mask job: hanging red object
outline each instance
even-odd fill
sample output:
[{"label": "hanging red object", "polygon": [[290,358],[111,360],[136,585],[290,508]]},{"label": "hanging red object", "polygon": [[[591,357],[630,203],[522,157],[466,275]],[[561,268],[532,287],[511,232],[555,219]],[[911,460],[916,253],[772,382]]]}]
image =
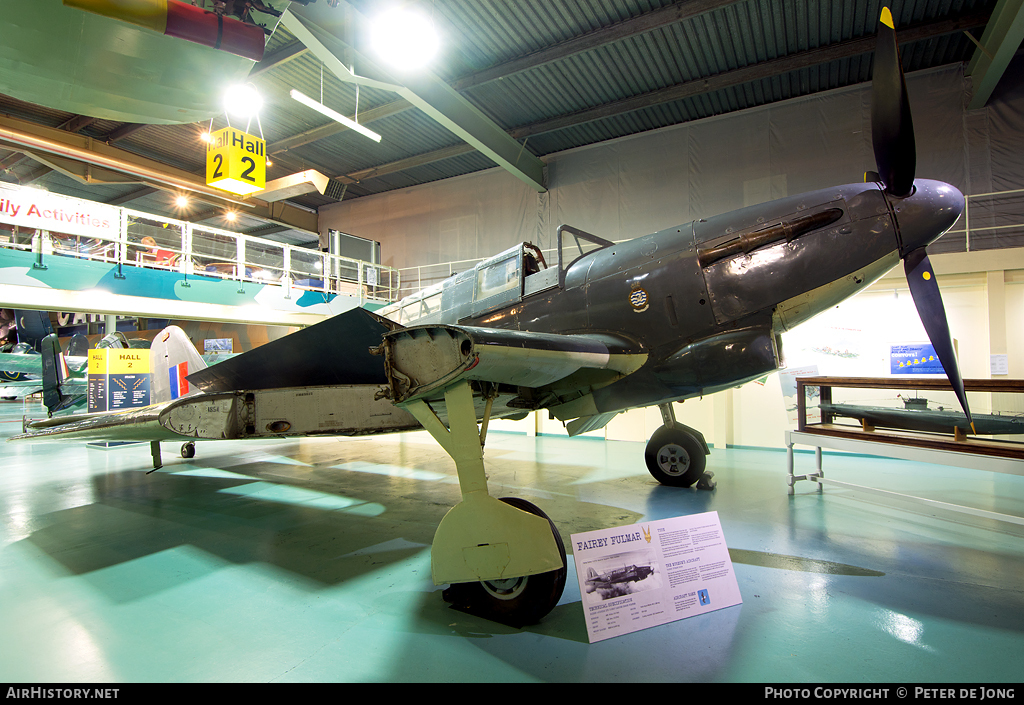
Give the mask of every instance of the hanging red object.
[{"label": "hanging red object", "polygon": [[63,0],[64,5],[144,27],[164,34],[214,48],[258,62],[264,57],[265,36],[262,28],[175,0],[136,0],[131,3],[114,2],[110,0]]}]

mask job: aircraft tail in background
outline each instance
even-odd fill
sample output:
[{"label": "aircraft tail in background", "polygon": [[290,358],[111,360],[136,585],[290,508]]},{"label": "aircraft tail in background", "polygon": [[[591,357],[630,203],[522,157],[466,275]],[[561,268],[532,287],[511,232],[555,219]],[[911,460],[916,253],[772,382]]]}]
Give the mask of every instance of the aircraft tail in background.
[{"label": "aircraft tail in background", "polygon": [[34,310],[15,310],[17,324],[18,338],[19,343],[25,343],[33,350],[42,351],[43,342],[45,338],[54,332],[47,312]]},{"label": "aircraft tail in background", "polygon": [[178,326],[169,326],[159,333],[154,339],[150,348],[150,400],[153,405],[186,396],[197,395],[201,391],[196,387],[190,385],[186,379],[189,374],[205,369],[207,365],[187,335]]}]

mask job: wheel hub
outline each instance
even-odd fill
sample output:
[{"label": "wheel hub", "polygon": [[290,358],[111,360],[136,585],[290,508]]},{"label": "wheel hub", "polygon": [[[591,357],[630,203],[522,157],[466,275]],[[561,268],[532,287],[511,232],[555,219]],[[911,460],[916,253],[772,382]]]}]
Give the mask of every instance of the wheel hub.
[{"label": "wheel hub", "polygon": [[688,469],[690,465],[690,457],[686,450],[680,446],[675,444],[668,444],[659,449],[658,456],[658,464],[660,468],[665,474],[673,476],[679,476],[684,474]]},{"label": "wheel hub", "polygon": [[525,590],[528,580],[528,576],[523,576],[511,578],[480,582],[485,591],[496,599],[505,600],[511,600],[516,598]]}]

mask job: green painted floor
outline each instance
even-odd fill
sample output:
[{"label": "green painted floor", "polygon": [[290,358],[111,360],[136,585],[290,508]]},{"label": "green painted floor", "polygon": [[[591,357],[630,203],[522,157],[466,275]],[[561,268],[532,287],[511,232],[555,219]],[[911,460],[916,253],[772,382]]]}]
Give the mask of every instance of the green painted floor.
[{"label": "green painted floor", "polygon": [[[0,486],[0,682],[580,681],[876,682],[909,683],[1021,681],[1024,630],[1024,527],[830,486],[820,495],[809,482],[787,495],[785,453],[759,450],[715,450],[709,460],[719,486],[711,493],[660,487],[643,468],[643,444],[490,433],[486,455],[492,495],[528,498],[550,514],[568,544],[569,533],[716,510],[732,553],[744,604],[590,645],[573,566],[561,602],[541,624],[516,630],[451,610],[430,580],[429,547],[437,522],[459,496],[452,463],[424,432],[379,438],[198,443],[196,459],[181,460],[175,444],[165,444],[165,468],[152,474],[147,444],[104,450],[74,445],[5,445]],[[880,459],[825,454],[828,476],[1024,517],[1024,477]],[[0,407],[0,435],[20,430],[20,404]],[[798,473],[813,468],[813,454],[797,454]]]}]

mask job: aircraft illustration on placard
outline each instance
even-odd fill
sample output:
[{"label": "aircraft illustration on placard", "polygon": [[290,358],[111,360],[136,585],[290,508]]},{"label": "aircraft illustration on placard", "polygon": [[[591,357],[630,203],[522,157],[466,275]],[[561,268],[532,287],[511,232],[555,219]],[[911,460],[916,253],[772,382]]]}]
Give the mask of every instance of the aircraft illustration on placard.
[{"label": "aircraft illustration on placard", "polygon": [[490,418],[521,418],[538,409],[564,421],[572,435],[604,427],[618,412],[658,405],[665,421],[645,449],[648,469],[660,483],[688,487],[704,475],[708,446],[700,432],[676,422],[671,403],[735,387],[780,367],[779,335],[869,286],[902,259],[919,314],[965,412],[970,417],[941,299],[925,248],[954,224],[964,207],[964,196],[951,184],[915,178],[916,161],[913,129],[891,15],[885,8],[879,26],[873,78],[872,134],[877,170],[861,182],[797,195],[677,226],[617,244],[563,224],[557,231],[557,261],[547,262],[538,248],[523,243],[375,314],[357,308],[187,377],[204,394],[132,411],[42,422],[13,440],[150,440],[158,466],[160,441],[317,435],[366,435],[424,427],[455,460],[463,499],[441,520],[431,550],[434,583],[451,585],[444,598],[496,620],[525,623],[541,618],[556,605],[566,580],[565,550],[557,531],[544,512],[525,500],[492,498],[488,493],[482,452]]},{"label": "aircraft illustration on placard", "polygon": [[631,582],[638,582],[654,574],[654,569],[649,566],[639,566],[633,565],[618,570],[614,570],[599,574],[592,568],[588,568],[586,580],[586,591],[590,593],[600,589],[612,589],[619,585]]}]

